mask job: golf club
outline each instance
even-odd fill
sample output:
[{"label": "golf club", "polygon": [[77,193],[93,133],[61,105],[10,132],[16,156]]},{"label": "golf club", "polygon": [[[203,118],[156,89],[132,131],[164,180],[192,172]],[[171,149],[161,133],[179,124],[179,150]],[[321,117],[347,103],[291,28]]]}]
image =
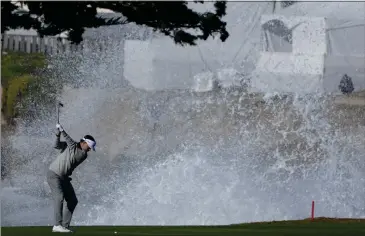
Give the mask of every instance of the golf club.
[{"label": "golf club", "polygon": [[56,108],[57,110],[57,122],[59,125],[59,113],[60,107],[61,107],[65,106],[60,102],[58,100]]}]

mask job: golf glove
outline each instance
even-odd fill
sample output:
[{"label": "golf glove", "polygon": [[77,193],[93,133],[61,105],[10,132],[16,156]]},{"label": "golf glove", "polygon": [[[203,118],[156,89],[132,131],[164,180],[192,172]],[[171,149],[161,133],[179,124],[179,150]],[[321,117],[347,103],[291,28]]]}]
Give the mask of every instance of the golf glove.
[{"label": "golf glove", "polygon": [[61,132],[64,131],[61,125],[60,124],[56,124],[56,128]]}]

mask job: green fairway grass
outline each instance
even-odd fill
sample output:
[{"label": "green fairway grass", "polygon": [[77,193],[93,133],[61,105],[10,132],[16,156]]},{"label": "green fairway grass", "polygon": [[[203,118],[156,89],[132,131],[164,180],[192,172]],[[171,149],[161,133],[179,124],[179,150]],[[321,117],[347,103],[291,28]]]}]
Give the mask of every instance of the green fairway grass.
[{"label": "green fairway grass", "polygon": [[[314,221],[307,220],[287,221],[252,223],[221,226],[88,226],[72,227],[74,234],[81,235],[101,236],[114,235],[128,235],[132,236],[141,235],[167,235],[192,236],[209,235],[218,236],[222,235],[245,236],[259,236],[263,235],[278,236],[307,236],[311,235],[330,236],[358,236],[365,235],[365,219],[358,220],[350,219],[331,219],[321,218]],[[57,235],[63,233],[51,233],[52,227],[2,227],[2,236],[40,236]]]}]

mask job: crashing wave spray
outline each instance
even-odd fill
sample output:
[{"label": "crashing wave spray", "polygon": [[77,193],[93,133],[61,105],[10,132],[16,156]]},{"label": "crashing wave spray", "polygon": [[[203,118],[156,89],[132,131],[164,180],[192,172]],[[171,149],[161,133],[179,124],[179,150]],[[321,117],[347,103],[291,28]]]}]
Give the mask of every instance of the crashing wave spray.
[{"label": "crashing wave spray", "polygon": [[[362,137],[365,130],[362,109],[339,108],[332,105],[328,99],[318,96],[260,96],[238,89],[231,89],[202,93],[186,91],[168,91],[150,92],[138,90],[123,82],[118,89],[111,88],[107,81],[116,81],[120,76],[120,45],[115,45],[101,55],[92,54],[84,55],[79,65],[67,55],[52,61],[54,71],[61,71],[62,79],[72,86],[78,85],[78,90],[66,89],[62,96],[65,107],[62,111],[60,119],[65,129],[76,139],[90,131],[98,141],[98,151],[74,172],[73,182],[80,202],[74,217],[74,224],[166,224],[225,224],[250,221],[305,218],[309,215],[311,200],[318,202],[316,211],[317,215],[345,217],[364,217],[365,182],[364,169],[365,150]],[[2,190],[2,225],[48,225],[52,214],[49,190],[45,180],[45,170],[56,155],[50,145],[56,114],[49,117],[43,117],[30,126],[19,126],[17,133],[10,138],[15,154],[25,162],[15,167]],[[83,88],[91,84],[94,88]]]},{"label": "crashing wave spray", "polygon": [[[364,215],[363,202],[364,190],[356,187],[364,184],[363,165],[361,161],[364,157],[364,148],[361,142],[361,132],[335,129],[328,122],[324,101],[319,100],[295,98],[291,101],[269,101],[259,109],[252,104],[246,104],[247,108],[238,108],[239,102],[233,101],[221,100],[227,102],[223,107],[236,111],[227,113],[221,121],[217,114],[211,114],[218,110],[204,106],[201,112],[196,104],[188,117],[193,116],[194,121],[199,121],[198,127],[191,124],[179,129],[177,125],[169,131],[183,133],[192,139],[183,141],[184,145],[183,149],[170,155],[153,165],[140,166],[128,183],[105,198],[105,202],[109,203],[107,208],[102,204],[88,212],[94,220],[83,219],[79,223],[88,224],[122,224],[222,224],[263,220],[304,218],[308,216],[310,202],[314,199],[318,202],[317,214],[336,217],[360,217]],[[197,101],[208,105],[208,97]],[[198,114],[204,116],[199,119]]]}]

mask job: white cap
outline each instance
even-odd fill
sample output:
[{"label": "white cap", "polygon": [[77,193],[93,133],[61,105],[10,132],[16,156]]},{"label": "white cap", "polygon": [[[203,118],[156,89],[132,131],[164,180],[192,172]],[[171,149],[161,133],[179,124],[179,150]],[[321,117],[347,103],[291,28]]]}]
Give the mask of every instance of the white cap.
[{"label": "white cap", "polygon": [[96,142],[89,139],[82,138],[84,139],[81,140],[84,140],[93,151],[95,151]]}]

